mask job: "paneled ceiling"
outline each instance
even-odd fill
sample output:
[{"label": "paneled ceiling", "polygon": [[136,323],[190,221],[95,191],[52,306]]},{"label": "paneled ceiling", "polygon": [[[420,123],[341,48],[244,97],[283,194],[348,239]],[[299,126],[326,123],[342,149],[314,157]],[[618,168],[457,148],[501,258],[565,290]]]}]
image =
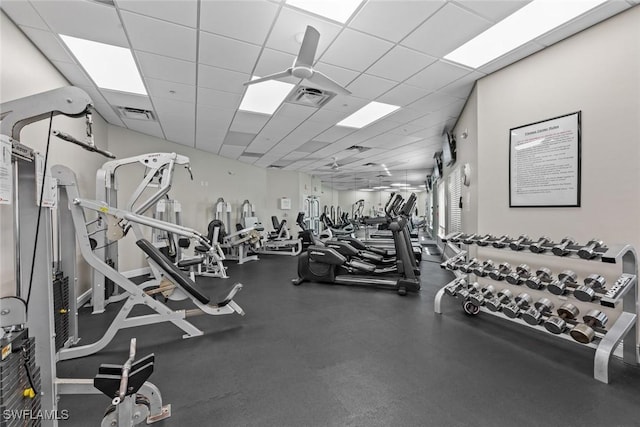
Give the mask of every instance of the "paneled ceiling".
[{"label": "paneled ceiling", "polygon": [[[613,0],[475,70],[445,61],[443,56],[530,2],[526,0],[427,0],[363,0],[344,25],[292,6],[284,0],[74,0],[3,0],[0,7],[73,85],[84,88],[93,99],[96,109],[109,123],[261,167],[274,167],[317,175],[336,189],[361,188],[400,180],[419,185],[433,164],[433,155],[441,149],[443,131],[452,129],[477,78],[478,79],[637,4],[636,0]],[[352,91],[352,95],[337,95],[320,109],[284,102],[272,116],[237,110],[246,88],[243,84],[253,75],[264,76],[290,67],[300,47],[299,41],[308,24],[321,32],[315,67]],[[59,33],[132,49],[149,96],[98,89],[61,40]],[[340,127],[335,124],[372,100],[401,106],[398,111],[362,129]],[[144,121],[120,117],[117,105],[152,110],[158,120]],[[384,173],[381,164],[385,164],[392,175]]]}]

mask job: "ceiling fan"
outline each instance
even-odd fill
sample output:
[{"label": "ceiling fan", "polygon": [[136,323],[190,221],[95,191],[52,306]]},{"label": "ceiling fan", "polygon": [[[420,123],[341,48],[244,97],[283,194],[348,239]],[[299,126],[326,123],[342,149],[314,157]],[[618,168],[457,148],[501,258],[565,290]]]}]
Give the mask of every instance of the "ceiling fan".
[{"label": "ceiling fan", "polygon": [[312,26],[307,26],[299,52],[292,66],[281,72],[270,75],[243,83],[245,86],[271,80],[275,80],[292,76],[297,78],[304,79],[325,89],[344,95],[350,95],[351,92],[321,72],[314,69],[312,65],[314,61],[320,35],[318,31]]}]

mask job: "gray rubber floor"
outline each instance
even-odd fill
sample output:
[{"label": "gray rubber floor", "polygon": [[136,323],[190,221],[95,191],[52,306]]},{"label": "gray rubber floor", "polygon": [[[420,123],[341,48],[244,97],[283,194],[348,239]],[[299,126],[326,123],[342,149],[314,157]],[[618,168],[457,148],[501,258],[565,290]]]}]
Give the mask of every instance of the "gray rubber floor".
[{"label": "gray rubber floor", "polygon": [[[593,350],[487,316],[466,317],[455,299],[446,299],[442,316],[433,313],[433,300],[436,290],[452,278],[434,262],[422,262],[422,292],[402,298],[391,291],[305,283],[296,288],[289,282],[296,274],[296,258],[271,256],[242,266],[230,265],[228,281],[217,279],[198,280],[211,294],[237,280],[245,285],[235,300],[246,310],[246,316],[200,316],[192,320],[206,335],[182,341],[181,332],[170,324],[149,326],[120,332],[107,349],[91,357],[58,363],[60,377],[93,377],[100,363],[122,363],[127,357],[129,338],[137,337],[139,355],[155,352],[156,369],[150,380],[160,388],[164,401],[172,404],[173,416],[156,426],[603,426],[640,426],[640,368],[625,365],[618,359],[611,361],[609,386],[592,379]],[[61,426],[98,426],[109,398],[99,396],[63,396],[59,408],[69,410],[70,418]],[[93,316],[85,309],[80,315],[82,342],[91,342],[101,335],[119,307],[110,305],[105,315]]]}]

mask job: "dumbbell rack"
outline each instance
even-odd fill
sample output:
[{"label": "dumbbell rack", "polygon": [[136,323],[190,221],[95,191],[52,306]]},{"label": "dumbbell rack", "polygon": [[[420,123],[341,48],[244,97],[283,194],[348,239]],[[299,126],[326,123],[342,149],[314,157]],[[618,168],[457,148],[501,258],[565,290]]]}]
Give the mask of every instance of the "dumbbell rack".
[{"label": "dumbbell rack", "polygon": [[[610,357],[618,345],[622,342],[624,363],[635,365],[640,365],[640,356],[637,345],[636,325],[638,321],[638,287],[637,283],[638,271],[637,253],[631,245],[624,244],[611,246],[597,250],[598,254],[594,259],[606,263],[622,264],[622,274],[616,283],[607,289],[607,293],[600,297],[599,304],[606,307],[617,307],[622,300],[622,312],[615,322],[608,329],[605,333],[597,332],[594,340],[587,344],[581,344],[596,349],[594,359],[594,379],[608,384],[608,368]],[[499,311],[493,312],[482,306],[479,311],[547,333],[546,329],[541,325],[532,325],[519,318],[510,318]],[[434,312],[441,314],[441,301],[449,282],[436,293],[434,304]],[[580,246],[570,246],[568,257],[575,257]],[[580,344],[567,334],[563,333],[555,336]],[[452,237],[460,237],[458,232],[444,237],[443,241],[450,242]],[[456,257],[464,256],[467,252],[461,250]],[[533,255],[552,255],[547,251],[541,254],[529,253]],[[464,244],[474,244],[475,241],[467,239]],[[627,279],[625,283],[617,286],[623,278]],[[594,305],[599,303],[594,300]]]}]

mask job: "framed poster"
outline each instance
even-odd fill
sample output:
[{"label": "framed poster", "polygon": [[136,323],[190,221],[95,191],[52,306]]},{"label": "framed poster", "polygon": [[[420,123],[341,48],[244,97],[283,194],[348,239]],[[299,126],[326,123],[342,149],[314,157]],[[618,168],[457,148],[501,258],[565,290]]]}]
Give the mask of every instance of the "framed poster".
[{"label": "framed poster", "polygon": [[581,111],[570,114],[510,129],[509,164],[509,207],[580,207],[581,161]]}]

